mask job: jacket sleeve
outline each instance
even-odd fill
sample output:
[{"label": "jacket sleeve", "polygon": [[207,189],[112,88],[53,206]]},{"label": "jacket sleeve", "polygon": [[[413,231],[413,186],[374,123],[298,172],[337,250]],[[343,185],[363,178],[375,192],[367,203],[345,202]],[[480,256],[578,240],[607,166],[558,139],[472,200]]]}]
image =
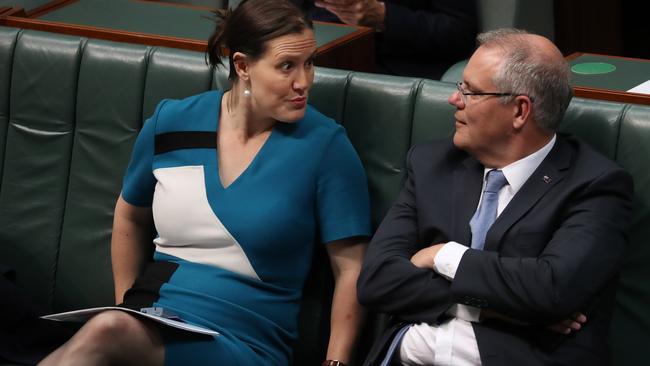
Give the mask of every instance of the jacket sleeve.
[{"label": "jacket sleeve", "polygon": [[434,322],[450,307],[450,282],[432,270],[418,268],[410,262],[410,258],[419,250],[430,243],[418,244],[418,211],[414,193],[415,187],[412,165],[414,147],[408,152],[407,165],[407,180],[397,200],[379,227],[370,244],[358,282],[358,294],[360,303],[376,311],[389,314],[406,321]]},{"label": "jacket sleeve", "polygon": [[554,213],[561,224],[538,257],[507,257],[492,251],[467,250],[463,256],[451,287],[452,301],[492,309],[502,314],[533,324],[546,324],[563,319],[577,311],[583,311],[617,274],[623,257],[627,240],[626,228],[631,218],[632,179],[625,171],[610,169],[579,189],[571,193],[569,202],[563,211]]}]

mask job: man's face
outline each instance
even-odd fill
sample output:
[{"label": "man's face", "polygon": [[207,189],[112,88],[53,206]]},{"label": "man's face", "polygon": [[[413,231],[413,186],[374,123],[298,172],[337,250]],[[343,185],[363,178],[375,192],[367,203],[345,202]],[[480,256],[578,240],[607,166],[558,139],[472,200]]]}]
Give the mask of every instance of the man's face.
[{"label": "man's face", "polygon": [[[456,107],[455,120],[455,132],[453,140],[455,146],[466,151],[482,161],[489,161],[501,155],[508,146],[509,137],[512,133],[513,103],[502,104],[499,96],[489,95],[463,95],[458,90],[449,97],[448,102]],[[460,87],[465,92],[509,93],[509,90],[498,90],[492,81],[502,60],[502,52],[497,48],[490,48],[480,47],[470,59],[464,71]]]}]

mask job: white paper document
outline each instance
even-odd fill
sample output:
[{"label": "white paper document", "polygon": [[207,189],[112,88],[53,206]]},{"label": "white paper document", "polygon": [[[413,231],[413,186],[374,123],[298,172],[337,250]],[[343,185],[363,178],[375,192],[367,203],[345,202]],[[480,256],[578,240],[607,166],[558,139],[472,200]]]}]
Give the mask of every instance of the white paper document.
[{"label": "white paper document", "polygon": [[646,94],[650,94],[650,80],[649,80],[627,91],[629,92]]},{"label": "white paper document", "polygon": [[42,316],[41,318],[56,321],[79,322],[85,322],[98,313],[108,310],[118,310],[127,312],[150,319],[168,326],[191,332],[213,336],[221,335],[217,332],[207,328],[186,323],[182,321],[167,318],[127,308],[115,306],[109,306],[107,307],[101,307],[78,310]]}]

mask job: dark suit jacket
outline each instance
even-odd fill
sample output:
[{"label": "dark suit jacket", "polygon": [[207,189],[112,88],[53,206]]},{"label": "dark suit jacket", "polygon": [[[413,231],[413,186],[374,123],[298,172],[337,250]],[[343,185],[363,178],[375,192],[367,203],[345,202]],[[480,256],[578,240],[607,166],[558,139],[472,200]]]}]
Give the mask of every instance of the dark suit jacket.
[{"label": "dark suit jacket", "polygon": [[[378,72],[395,75],[423,77],[436,80],[454,63],[470,56],[475,46],[475,37],[478,29],[477,6],[475,0],[384,0],[386,8],[385,31],[376,33],[376,55]],[[313,4],[313,0],[292,0],[297,4],[303,7],[313,19],[338,23],[338,17],[322,8],[316,8]]]},{"label": "dark suit jacket", "polygon": [[[431,143],[416,146],[408,153],[408,177],[400,196],[380,226],[370,245],[358,284],[359,301],[373,310],[392,315],[394,323],[435,323],[445,320],[445,311],[455,302],[498,312],[516,322],[488,319],[473,324],[483,365],[605,364],[609,362],[607,342],[615,279],[627,242],[626,227],[631,215],[632,182],[630,175],[577,139],[558,137],[555,146],[497,219],[487,234],[484,251],[469,249],[463,256],[454,279],[450,282],[431,270],[418,268],[410,263],[411,256],[424,247],[453,240],[466,245],[472,241],[469,222],[476,209],[481,191],[484,167],[468,154],[454,147],[450,141]],[[582,329],[568,336],[552,333],[544,328],[578,311],[586,313],[588,320]],[[396,327],[392,326],[377,342],[366,364],[375,364]]]}]

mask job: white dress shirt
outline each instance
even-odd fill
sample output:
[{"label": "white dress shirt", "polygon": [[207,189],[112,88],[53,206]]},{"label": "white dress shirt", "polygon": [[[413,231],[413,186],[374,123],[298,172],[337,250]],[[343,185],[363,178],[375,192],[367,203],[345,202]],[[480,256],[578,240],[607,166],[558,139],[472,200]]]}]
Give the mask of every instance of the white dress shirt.
[{"label": "white dress shirt", "polygon": [[[480,356],[475,335],[471,323],[479,321],[481,309],[461,304],[453,304],[446,313],[452,316],[449,320],[439,325],[430,325],[426,323],[415,324],[405,334],[400,347],[400,360],[403,365],[449,365],[468,366],[481,365]],[[497,213],[498,217],[518,191],[542,162],[555,144],[556,139],[555,135],[545,146],[533,153],[501,169],[508,182],[499,192]],[[451,241],[441,248],[434,259],[433,270],[449,280],[453,281],[464,252],[471,249],[467,246]],[[486,173],[492,168],[486,168],[484,172],[484,186]],[[478,206],[482,198],[482,193]]]}]

